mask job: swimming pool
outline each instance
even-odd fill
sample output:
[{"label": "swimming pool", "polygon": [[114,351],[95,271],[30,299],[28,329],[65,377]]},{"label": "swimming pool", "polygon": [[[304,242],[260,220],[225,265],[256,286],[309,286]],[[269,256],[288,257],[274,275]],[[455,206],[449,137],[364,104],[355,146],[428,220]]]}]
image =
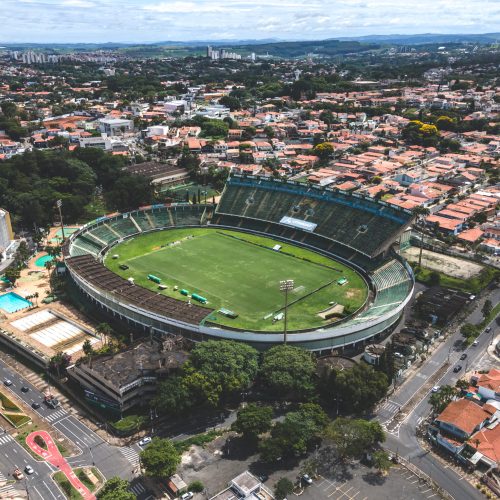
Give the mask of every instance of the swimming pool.
[{"label": "swimming pool", "polygon": [[19,295],[13,292],[9,292],[3,295],[0,295],[0,309],[1,309],[9,313],[13,313],[31,306],[33,304]]},{"label": "swimming pool", "polygon": [[45,263],[49,261],[53,260],[53,257],[49,255],[43,255],[45,256],[40,257],[35,261],[35,265],[38,267],[45,267]]}]

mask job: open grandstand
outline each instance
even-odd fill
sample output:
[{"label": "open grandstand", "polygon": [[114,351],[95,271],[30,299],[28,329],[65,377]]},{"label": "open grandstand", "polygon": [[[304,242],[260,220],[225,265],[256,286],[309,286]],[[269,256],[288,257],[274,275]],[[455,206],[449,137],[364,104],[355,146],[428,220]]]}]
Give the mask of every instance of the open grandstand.
[{"label": "open grandstand", "polygon": [[[64,248],[67,266],[72,278],[88,299],[109,312],[147,332],[181,334],[194,341],[215,338],[233,339],[248,342],[259,348],[266,348],[284,340],[279,325],[246,324],[230,319],[221,320],[220,310],[231,310],[231,303],[217,301],[218,294],[207,285],[208,304],[200,303],[171,293],[174,281],[170,281],[167,291],[157,286],[175,275],[176,263],[169,260],[163,275],[157,260],[158,272],[148,271],[161,281],[136,282],[116,267],[119,263],[128,270],[127,261],[117,260],[114,267],[108,263],[132,242],[136,250],[148,233],[147,242],[158,236],[158,243],[165,241],[165,232],[184,228],[203,229],[210,232],[241,234],[242,239],[265,238],[271,243],[310,251],[332,260],[332,268],[349,269],[362,278],[369,293],[364,295],[361,305],[331,320],[313,322],[311,327],[298,324],[288,332],[288,342],[314,350],[328,350],[366,340],[380,334],[397,322],[412,293],[414,281],[411,269],[399,255],[395,243],[411,222],[412,213],[358,195],[293,182],[235,175],[228,180],[218,206],[182,204],[158,205],[143,207],[131,212],[106,216],[87,224],[71,236]],[[136,254],[130,271],[139,271],[146,277],[143,257]],[[343,274],[332,274],[332,282],[338,287]],[[182,274],[178,275],[192,285],[192,274]],[[221,240],[208,241],[220,251]],[[352,278],[345,285],[345,295],[349,294]],[[227,283],[229,293],[237,283]],[[227,277],[220,273],[218,286]],[[227,246],[236,245],[228,235]],[[337,301],[331,300],[327,304],[333,307]],[[184,248],[192,250],[195,245],[189,244]],[[103,265],[105,258],[109,269]]]}]

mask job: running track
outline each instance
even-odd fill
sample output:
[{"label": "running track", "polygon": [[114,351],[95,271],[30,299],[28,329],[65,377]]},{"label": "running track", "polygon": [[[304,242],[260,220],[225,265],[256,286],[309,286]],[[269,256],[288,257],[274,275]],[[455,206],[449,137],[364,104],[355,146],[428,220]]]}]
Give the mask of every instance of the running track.
[{"label": "running track", "polygon": [[[72,485],[82,496],[86,500],[95,500],[96,498],[78,478],[66,460],[59,451],[48,432],[44,431],[36,431],[29,434],[26,439],[27,444],[33,452],[40,456],[52,465],[58,468],[67,478]],[[48,449],[46,450],[40,447],[34,440],[36,436],[40,436],[45,442]]]}]

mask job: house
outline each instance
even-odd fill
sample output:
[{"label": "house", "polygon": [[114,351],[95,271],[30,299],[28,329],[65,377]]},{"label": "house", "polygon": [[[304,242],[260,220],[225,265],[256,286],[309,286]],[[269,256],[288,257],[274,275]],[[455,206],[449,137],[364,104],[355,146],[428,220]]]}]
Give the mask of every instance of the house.
[{"label": "house", "polygon": [[134,127],[133,120],[122,119],[118,118],[103,118],[99,120],[99,127],[101,132],[105,133],[110,136],[122,134],[125,132],[133,131]]},{"label": "house", "polygon": [[495,400],[500,401],[500,369],[492,369],[486,373],[478,373],[474,374],[471,378],[471,382],[474,386],[478,388],[478,393],[483,399],[488,400]]},{"label": "house", "polygon": [[435,422],[441,431],[451,435],[461,441],[467,440],[477,431],[481,429],[492,421],[497,409],[491,405],[487,404],[482,406],[468,399],[464,398],[450,402],[448,405],[435,420]]}]

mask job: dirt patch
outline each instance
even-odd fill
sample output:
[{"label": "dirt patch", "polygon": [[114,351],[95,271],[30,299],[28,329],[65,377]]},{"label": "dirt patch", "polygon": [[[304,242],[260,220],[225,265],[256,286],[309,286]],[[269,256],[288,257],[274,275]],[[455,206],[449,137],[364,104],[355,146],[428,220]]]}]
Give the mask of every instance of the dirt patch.
[{"label": "dirt patch", "polygon": [[340,304],[336,304],[329,308],[319,312],[318,315],[319,316],[323,319],[330,319],[335,316],[342,316],[344,310],[344,306]]},{"label": "dirt patch", "polygon": [[[424,249],[422,253],[422,266],[431,270],[441,272],[449,276],[462,279],[468,279],[477,275],[482,271],[483,266],[466,260],[441,254]],[[413,263],[418,263],[420,249],[416,247],[411,247],[406,250],[402,254],[404,258]]]}]

